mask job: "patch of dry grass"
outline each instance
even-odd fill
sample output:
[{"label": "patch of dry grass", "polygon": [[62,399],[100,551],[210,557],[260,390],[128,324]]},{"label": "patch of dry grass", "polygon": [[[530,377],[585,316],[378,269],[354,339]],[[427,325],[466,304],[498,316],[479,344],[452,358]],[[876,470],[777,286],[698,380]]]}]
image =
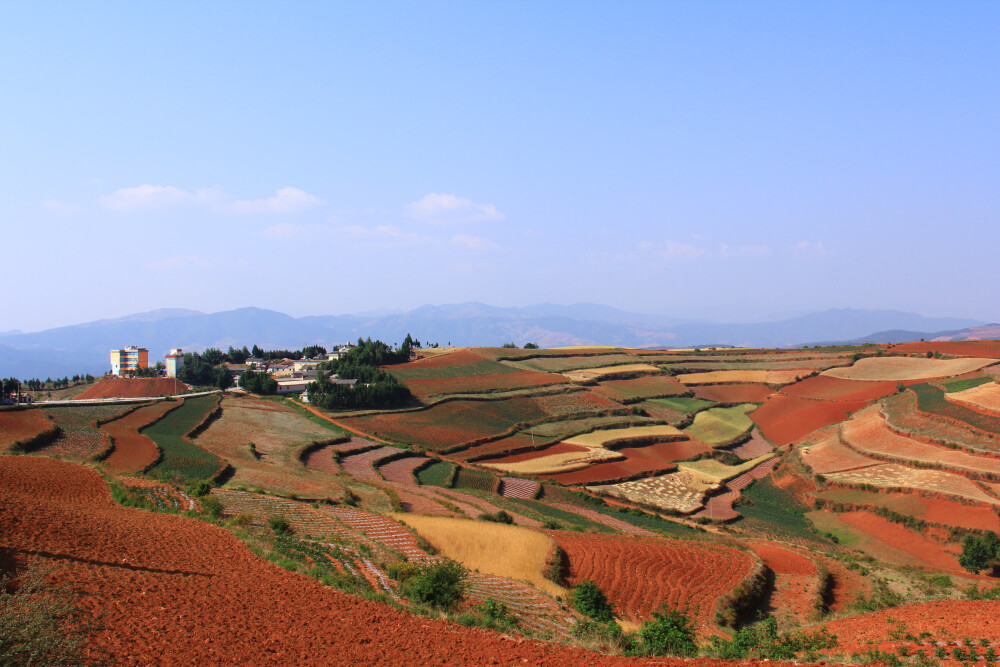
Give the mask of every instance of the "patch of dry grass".
[{"label": "patch of dry grass", "polygon": [[919,357],[868,357],[858,360],[853,366],[833,368],[823,372],[823,375],[843,379],[870,381],[902,381],[948,377],[971,372],[996,363],[995,359],[974,358],[938,359]]},{"label": "patch of dry grass", "polygon": [[610,444],[616,444],[639,440],[661,439],[665,441],[688,438],[683,432],[673,426],[665,425],[652,425],[623,428],[599,430],[565,439],[563,443],[591,448],[605,448]]},{"label": "patch of dry grass", "polygon": [[553,546],[552,540],[544,534],[518,526],[453,518],[407,514],[395,514],[394,518],[412,527],[442,555],[458,562],[471,570],[524,581],[552,595],[565,595],[568,591],[543,577],[547,557]]}]

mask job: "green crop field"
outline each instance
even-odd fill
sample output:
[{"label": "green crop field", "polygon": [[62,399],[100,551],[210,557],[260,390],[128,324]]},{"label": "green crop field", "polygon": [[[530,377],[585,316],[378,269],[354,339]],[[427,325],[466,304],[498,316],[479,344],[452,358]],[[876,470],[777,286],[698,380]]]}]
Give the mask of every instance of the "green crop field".
[{"label": "green crop field", "polygon": [[774,485],[770,478],[765,478],[744,489],[741,500],[736,508],[743,518],[738,522],[739,526],[757,533],[776,538],[789,538],[829,545],[829,541],[814,532],[805,514],[810,509],[793,494]]},{"label": "green crop field", "polygon": [[946,393],[953,393],[958,392],[979,386],[993,381],[993,378],[988,376],[980,376],[982,377],[969,378],[956,380],[940,383]]},{"label": "green crop field", "polygon": [[215,406],[218,400],[217,395],[208,395],[183,400],[184,404],[170,412],[161,420],[141,431],[154,441],[163,452],[162,460],[153,468],[154,472],[167,476],[178,476],[186,480],[210,478],[221,466],[222,462],[219,458],[181,437],[198,425]]},{"label": "green crop field", "polygon": [[454,488],[473,489],[491,492],[495,492],[499,484],[499,478],[493,474],[468,468],[461,468],[455,477]]},{"label": "green crop field", "polygon": [[926,506],[917,495],[888,494],[852,489],[831,489],[817,493],[816,497],[829,502],[859,505],[867,505],[881,507],[906,516],[919,517],[926,511]]},{"label": "green crop field", "polygon": [[650,399],[648,402],[659,405],[685,413],[689,413],[714,404],[713,402],[694,398],[682,397],[670,397],[672,398]]},{"label": "green crop field", "polygon": [[641,359],[629,354],[611,354],[595,356],[575,356],[556,358],[536,358],[511,363],[520,369],[559,373],[574,370],[578,370],[628,364],[641,363]]},{"label": "green crop field", "polygon": [[753,421],[746,415],[757,407],[752,404],[742,404],[736,406],[725,408],[716,407],[697,413],[692,424],[684,430],[692,437],[708,444],[727,444],[747,433],[753,428]]},{"label": "green crop field", "polygon": [[452,462],[438,461],[420,469],[417,473],[417,478],[421,485],[439,486],[444,487],[450,479],[455,466]]},{"label": "green crop field", "polygon": [[104,435],[91,425],[98,419],[107,419],[128,410],[134,406],[122,405],[82,405],[80,406],[64,406],[47,408],[46,412],[55,425],[62,429],[60,436],[52,443],[43,447],[41,451],[48,456],[59,456],[76,461],[86,460],[101,452],[108,445]]},{"label": "green crop field", "polygon": [[472,363],[447,365],[434,367],[392,368],[387,371],[402,382],[427,379],[445,379],[467,377],[476,377],[502,375],[517,373],[520,369],[491,360],[484,360]]},{"label": "green crop field", "polygon": [[946,400],[944,391],[938,387],[927,383],[913,385],[909,388],[917,395],[917,407],[921,412],[938,415],[963,422],[975,428],[992,433],[1000,433],[1000,417],[989,416]]}]

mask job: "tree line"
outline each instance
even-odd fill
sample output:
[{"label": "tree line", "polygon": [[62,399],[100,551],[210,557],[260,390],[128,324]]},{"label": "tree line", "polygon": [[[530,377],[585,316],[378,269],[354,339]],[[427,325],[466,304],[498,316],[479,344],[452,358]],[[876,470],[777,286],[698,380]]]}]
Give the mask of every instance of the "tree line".
[{"label": "tree line", "polygon": [[[320,365],[320,371],[317,380],[309,384],[307,391],[309,401],[317,406],[329,409],[369,409],[389,407],[404,403],[410,399],[410,391],[394,377],[379,366],[402,363],[409,360],[412,349],[420,344],[408,334],[399,348],[393,348],[379,340],[359,339],[356,346],[336,360],[331,360]],[[334,383],[327,378],[325,371],[333,372],[341,379],[354,379],[358,382],[353,386]]]}]

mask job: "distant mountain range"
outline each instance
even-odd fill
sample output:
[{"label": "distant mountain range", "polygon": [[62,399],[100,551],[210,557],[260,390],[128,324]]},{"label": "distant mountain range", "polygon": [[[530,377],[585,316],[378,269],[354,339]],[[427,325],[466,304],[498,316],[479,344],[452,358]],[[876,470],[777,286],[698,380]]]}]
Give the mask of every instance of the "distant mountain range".
[{"label": "distant mountain range", "polygon": [[844,342],[896,342],[942,337],[1000,338],[1000,326],[961,318],[929,318],[917,314],[886,310],[836,309],[773,322],[742,324],[717,324],[660,316],[631,313],[603,305],[584,303],[566,306],[549,304],[506,308],[474,303],[437,306],[427,305],[408,312],[377,311],[364,315],[312,316],[297,318],[261,308],[246,308],[210,314],[180,309],[164,309],[31,333],[12,331],[0,333],[0,377],[59,377],[81,373],[101,374],[109,368],[109,349],[131,344],[149,348],[150,360],[160,360],[173,347],[197,352],[208,347],[254,346],[270,349],[297,349],[309,344],[332,345],[369,337],[399,344],[408,332],[425,344],[499,346],[506,342],[534,342],[543,347],[596,344],[635,347],[683,347],[719,345],[763,347],[793,347],[817,341]]}]

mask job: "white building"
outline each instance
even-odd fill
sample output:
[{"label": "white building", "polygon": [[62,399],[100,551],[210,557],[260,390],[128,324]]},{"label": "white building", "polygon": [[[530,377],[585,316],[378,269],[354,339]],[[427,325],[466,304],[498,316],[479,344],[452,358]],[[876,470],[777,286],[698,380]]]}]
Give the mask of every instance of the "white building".
[{"label": "white building", "polygon": [[184,359],[182,349],[178,348],[174,349],[171,349],[169,354],[165,356],[166,362],[166,369],[167,377],[177,378],[177,371],[184,365]]}]

